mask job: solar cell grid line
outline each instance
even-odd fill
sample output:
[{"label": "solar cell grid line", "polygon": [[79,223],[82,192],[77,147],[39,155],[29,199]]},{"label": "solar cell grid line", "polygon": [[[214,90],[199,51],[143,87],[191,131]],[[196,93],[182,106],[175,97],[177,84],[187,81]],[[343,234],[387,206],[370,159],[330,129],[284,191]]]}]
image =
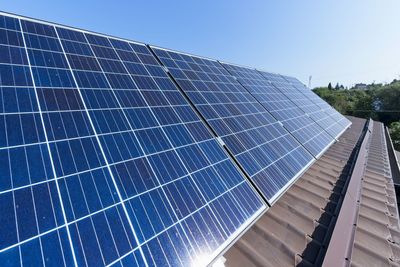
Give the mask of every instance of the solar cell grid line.
[{"label": "solar cell grid line", "polygon": [[300,91],[312,101],[327,113],[336,121],[341,125],[347,128],[351,123],[347,118],[338,112],[316,94],[297,79],[293,77],[287,76],[282,75],[287,81],[291,83],[294,87]]},{"label": "solar cell grid line", "polygon": [[238,83],[232,77],[217,61],[157,47],[149,46],[166,68],[188,98],[232,154],[266,199],[271,203],[279,196],[296,177],[300,173],[306,168],[313,158],[246,90]]},{"label": "solar cell grid line", "polygon": [[274,85],[263,78],[260,73],[254,69],[221,62],[225,69],[233,75],[274,117],[276,119],[281,122],[286,129],[315,157],[318,158],[335,140],[329,135],[317,124],[310,118],[285,95],[278,90]]},{"label": "solar cell grid line", "polygon": [[[40,24],[25,20],[20,20],[24,30],[28,55],[32,62],[31,66],[38,93],[39,102],[44,118],[44,124],[49,137],[51,156],[55,163],[55,170],[61,190],[60,194],[66,213],[66,218],[72,238],[73,248],[77,255],[81,254],[77,249],[82,244],[87,244],[91,242],[92,249],[100,252],[97,259],[84,257],[83,262],[78,261],[79,265],[96,263],[104,264],[108,261],[111,253],[116,252],[120,253],[128,248],[137,247],[133,235],[123,214],[120,201],[115,197],[116,189],[110,182],[110,175],[91,126],[84,105],[76,88],[61,47],[53,27],[49,25]],[[117,227],[121,227],[123,231],[118,232]],[[105,251],[104,243],[109,251]],[[100,224],[103,228],[95,227]],[[107,241],[101,239],[108,237]]]},{"label": "solar cell grid line", "polygon": [[72,252],[60,202],[54,170],[49,153],[47,136],[43,124],[41,110],[38,102],[35,85],[32,80],[30,64],[25,47],[25,42],[18,19],[0,15],[0,94],[1,98],[0,113],[1,118],[0,127],[0,211],[0,262],[4,265],[17,266],[29,262],[40,265],[46,262],[60,266],[67,266],[74,263]]},{"label": "solar cell grid line", "polygon": [[279,90],[290,98],[290,99],[319,125],[334,138],[337,139],[340,134],[343,130],[341,125],[334,120],[317,105],[309,99],[302,93],[299,91],[287,81],[282,76],[278,74],[274,74],[258,70],[263,76],[266,79],[276,86]]},{"label": "solar cell grid line", "polygon": [[[57,27],[58,31],[70,62],[74,62],[73,70],[78,79],[78,83],[85,83],[81,78],[80,71],[88,72],[88,70],[79,70],[76,66],[82,67],[84,64],[74,64],[82,61],[76,51],[84,51],[87,61],[90,56],[97,63],[90,66],[103,75],[96,78],[103,77],[104,82],[100,82],[101,86],[93,91],[90,96],[85,91],[90,89],[80,85],[79,87],[88,103],[88,108],[94,121],[98,120],[98,115],[94,114],[92,107],[96,106],[98,110],[106,110],[111,102],[121,106],[121,121],[126,121],[127,129],[124,131],[134,133],[136,139],[144,131],[158,129],[162,130],[157,137],[167,139],[169,143],[168,147],[160,147],[156,144],[152,149],[146,142],[154,142],[154,138],[142,135],[137,143],[139,147],[143,147],[140,157],[145,159],[150,158],[147,165],[159,184],[155,188],[153,184],[148,191],[162,189],[161,192],[166,200],[172,199],[175,203],[167,202],[171,206],[167,211],[173,214],[176,218],[157,233],[145,233],[139,236],[140,242],[147,249],[145,253],[151,259],[160,260],[190,260],[193,254],[182,255],[185,249],[181,247],[184,242],[191,242],[199,256],[199,244],[193,244],[197,241],[190,236],[185,240],[172,240],[168,233],[173,231],[188,232],[196,232],[202,236],[202,232],[222,231],[225,236],[222,241],[229,241],[225,233],[232,237],[233,230],[238,231],[256,216],[265,208],[245,180],[235,168],[224,152],[195,115],[178,91],[168,83],[169,79],[144,45],[129,43],[114,39],[109,40],[104,37],[85,33],[84,35]],[[186,125],[188,136],[194,136],[194,140],[186,140],[185,143],[174,144],[168,139],[167,126]],[[211,188],[214,192],[214,199],[209,196],[200,201],[201,193],[191,176],[195,176],[206,180],[214,177],[214,182],[225,188]],[[198,149],[191,152],[207,161],[205,166],[189,166],[191,170],[186,167],[188,163],[181,159],[178,153],[191,148]],[[156,177],[163,170],[153,164],[164,164],[160,159],[167,160],[167,156],[171,157],[169,164],[174,163],[179,173],[173,174],[178,177]],[[169,101],[176,101],[174,109],[182,118],[183,122],[175,123],[160,123],[162,116],[176,114],[162,110],[154,112],[161,107],[173,107]],[[140,162],[136,159],[124,158],[115,162],[109,150],[105,155],[111,159],[115,178],[123,174],[127,162]],[[148,103],[144,95],[144,90],[137,88],[137,77],[142,77],[141,86],[157,85],[157,87],[147,91],[161,92],[156,98],[147,100],[158,103]],[[132,193],[125,190],[129,184],[126,177],[120,177],[118,183],[127,201],[133,200]],[[138,121],[132,112],[144,108],[150,109],[145,114],[150,120],[143,123],[143,119]],[[159,246],[160,239],[165,238],[165,234],[167,239],[164,250],[160,249],[162,256],[152,257],[151,253],[155,252],[154,245]],[[186,203],[177,203],[178,199],[174,199],[171,194],[173,189],[183,199],[181,194],[184,194],[192,207],[184,206],[178,206]],[[112,93],[107,95],[107,101],[98,101],[100,95],[95,96],[95,91],[105,93],[107,90]],[[221,201],[232,204],[226,208],[230,210],[229,214],[217,207]],[[225,224],[223,229],[212,210],[220,211],[226,215],[217,214]],[[144,228],[143,222],[136,219],[138,229]],[[214,158],[209,155],[205,156],[205,149],[215,153]],[[166,258],[165,254],[170,255],[177,252],[181,254],[182,259],[176,255]],[[95,127],[102,132],[101,123],[95,122]],[[204,252],[203,260],[207,261],[212,258]],[[163,96],[167,91],[172,91],[169,99]],[[187,220],[191,220],[197,229],[192,229]],[[157,77],[150,77],[150,70],[159,76]],[[212,242],[222,245],[221,238]],[[108,71],[109,65],[113,66],[114,73]],[[172,207],[180,209],[179,214],[176,214]],[[106,148],[108,145],[106,140],[101,140]],[[228,171],[227,175],[220,175],[221,171]],[[192,218],[199,215],[199,220],[193,220]],[[125,260],[130,255],[125,255],[121,262]],[[236,181],[227,179],[231,175]],[[175,249],[173,245],[179,245],[180,249]],[[135,218],[132,206],[131,216]],[[113,132],[110,128],[106,128],[107,132]],[[166,251],[169,243],[172,247]],[[201,175],[208,175],[208,177],[198,177]],[[174,99],[170,99],[172,95],[176,95]],[[206,247],[211,245],[203,242]],[[206,215],[209,220],[203,220]],[[99,102],[106,106],[99,106]],[[163,178],[162,185],[159,178]],[[188,192],[194,193],[192,197]],[[249,200],[243,199],[245,195]],[[185,239],[186,234],[180,238]],[[221,189],[227,191],[221,193]],[[131,95],[136,92],[135,97]],[[203,226],[198,225],[199,221]],[[165,142],[160,144],[165,146]],[[168,192],[164,192],[165,187]],[[227,225],[229,220],[231,225]],[[183,228],[189,228],[184,231]]]}]

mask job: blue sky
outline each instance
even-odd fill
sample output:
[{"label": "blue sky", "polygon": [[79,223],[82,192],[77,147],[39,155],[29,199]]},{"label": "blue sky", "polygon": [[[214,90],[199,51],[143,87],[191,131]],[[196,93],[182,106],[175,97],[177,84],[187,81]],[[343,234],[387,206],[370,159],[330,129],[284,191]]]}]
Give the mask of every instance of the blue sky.
[{"label": "blue sky", "polygon": [[330,81],[334,83],[338,82],[348,86],[358,82],[389,82],[394,78],[400,79],[400,1],[394,0],[375,1],[369,0],[330,0],[324,1],[310,0],[294,1],[284,0],[269,1],[265,0],[255,1],[216,0],[184,1],[173,0],[165,1],[142,0],[100,1],[89,0],[49,1],[40,0],[30,1],[13,0],[2,2],[1,10],[135,40],[226,61],[295,76],[307,84],[308,78],[312,74],[312,86],[326,85]]}]

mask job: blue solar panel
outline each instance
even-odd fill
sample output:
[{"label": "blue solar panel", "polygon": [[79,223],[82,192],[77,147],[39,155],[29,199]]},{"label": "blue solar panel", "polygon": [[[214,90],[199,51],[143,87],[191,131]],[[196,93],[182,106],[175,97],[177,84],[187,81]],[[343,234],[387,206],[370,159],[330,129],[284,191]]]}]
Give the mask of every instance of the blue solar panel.
[{"label": "blue solar panel", "polygon": [[305,112],[295,105],[288,96],[285,95],[280,91],[271,83],[266,80],[257,70],[230,64],[222,63],[222,64],[232,75],[236,77],[241,84],[269,111],[277,120],[281,122],[286,129],[313,155],[317,157],[331,145],[334,139],[309,117],[305,113]]},{"label": "blue solar panel", "polygon": [[24,19],[0,16],[0,89],[1,95],[0,117],[0,212],[0,262],[6,265],[91,266],[129,266],[158,265],[187,266],[199,263],[208,264],[259,215],[267,208],[232,160],[189,104],[145,45]]},{"label": "blue solar panel", "polygon": [[314,103],[320,107],[324,112],[328,114],[337,122],[345,128],[350,127],[351,123],[347,118],[342,115],[333,108],[326,102],[317,95],[303,84],[297,79],[293,77],[285,76],[283,76],[286,80],[290,82],[293,86],[301,92],[307,97]]},{"label": "blue solar panel", "polygon": [[266,199],[272,202],[313,160],[313,158],[250,93],[235,80],[223,67],[219,62],[212,60],[152,47],[155,53],[166,67],[187,96],[231,152]]},{"label": "blue solar panel", "polygon": [[313,120],[319,125],[334,138],[338,138],[341,134],[343,132],[344,128],[339,122],[334,120],[330,115],[323,110],[300,91],[295,87],[281,75],[277,74],[274,74],[262,71],[259,71],[263,76],[265,78],[284,94],[288,97],[300,108]]}]

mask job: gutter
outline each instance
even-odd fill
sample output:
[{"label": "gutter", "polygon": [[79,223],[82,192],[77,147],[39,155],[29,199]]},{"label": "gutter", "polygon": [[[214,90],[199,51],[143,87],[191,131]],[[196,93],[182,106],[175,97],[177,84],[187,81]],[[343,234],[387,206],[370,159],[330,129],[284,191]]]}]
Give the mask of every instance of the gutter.
[{"label": "gutter", "polygon": [[393,145],[389,132],[388,128],[386,126],[385,129],[385,134],[386,140],[390,141],[388,142],[387,143],[387,147],[390,165],[391,172],[393,180],[394,185],[396,186],[400,186],[400,167],[398,161]]}]

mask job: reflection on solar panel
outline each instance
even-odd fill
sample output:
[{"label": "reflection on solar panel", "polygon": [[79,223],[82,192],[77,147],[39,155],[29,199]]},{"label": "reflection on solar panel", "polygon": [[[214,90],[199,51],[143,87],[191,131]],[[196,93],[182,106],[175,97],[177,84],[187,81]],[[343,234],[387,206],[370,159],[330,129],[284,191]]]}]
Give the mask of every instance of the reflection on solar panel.
[{"label": "reflection on solar panel", "polygon": [[266,110],[259,102],[226,71],[220,63],[216,61],[152,47],[156,54],[185,93],[215,132],[223,141],[254,183],[266,198],[271,202],[278,196],[303,169],[313,161],[312,157]]},{"label": "reflection on solar panel", "polygon": [[288,97],[312,119],[326,131],[334,138],[338,138],[343,131],[344,131],[344,127],[336,121],[319,107],[318,105],[313,102],[306,96],[285,79],[282,75],[269,73],[263,71],[259,71],[263,76],[284,94]]},{"label": "reflection on solar panel", "polygon": [[351,123],[350,121],[334,109],[327,103],[308,88],[297,79],[293,77],[285,76],[283,76],[286,80],[290,82],[293,86],[301,92],[307,97],[314,103],[317,105],[328,114],[337,122],[345,128],[347,128]]},{"label": "reflection on solar panel", "polygon": [[266,80],[257,70],[230,64],[222,63],[222,64],[232,75],[236,77],[241,84],[269,111],[277,120],[281,122],[288,131],[312,154],[316,157],[322,153],[334,140],[331,136],[326,133],[323,129],[310,118],[286,96],[271,83]]},{"label": "reflection on solar panel", "polygon": [[128,266],[158,265],[185,266],[210,262],[261,213],[266,207],[236,166],[170,79],[146,46],[66,28],[7,16],[0,16],[0,209],[0,262],[5,266],[61,266],[80,265],[101,266],[105,265]]}]

